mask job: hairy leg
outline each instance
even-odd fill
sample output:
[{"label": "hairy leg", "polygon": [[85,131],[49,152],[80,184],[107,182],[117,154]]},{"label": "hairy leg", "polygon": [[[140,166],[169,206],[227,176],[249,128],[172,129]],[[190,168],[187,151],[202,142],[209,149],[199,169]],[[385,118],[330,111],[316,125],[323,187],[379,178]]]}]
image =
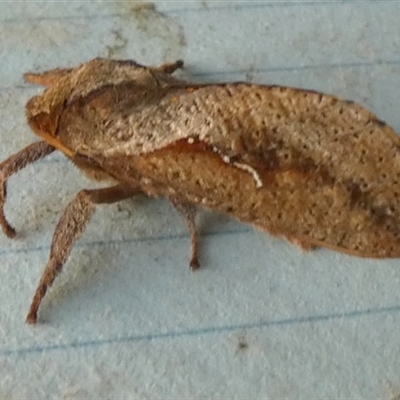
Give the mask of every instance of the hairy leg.
[{"label": "hairy leg", "polygon": [[7,193],[7,181],[9,177],[29,164],[34,162],[46,156],[55,150],[54,147],[42,141],[31,144],[16,154],[3,161],[0,165],[0,225],[3,231],[8,237],[13,238],[16,233],[14,229],[10,225],[6,219],[4,213],[4,205]]},{"label": "hairy leg", "polygon": [[39,306],[47,291],[48,287],[50,287],[61,270],[68,257],[75,242],[82,234],[94,211],[96,204],[109,203],[117,202],[134,196],[143,192],[137,187],[132,187],[121,184],[109,188],[80,191],[67,207],[64,212],[56,228],[54,233],[51,247],[49,260],[45,268],[34,296],[27,317],[26,322],[32,324],[37,323],[37,313]]},{"label": "hairy leg", "polygon": [[195,219],[197,213],[196,206],[180,198],[176,197],[168,197],[168,198],[177,211],[183,216],[187,225],[191,239],[191,255],[190,266],[193,271],[198,269],[200,266],[198,259],[198,235],[196,230]]}]

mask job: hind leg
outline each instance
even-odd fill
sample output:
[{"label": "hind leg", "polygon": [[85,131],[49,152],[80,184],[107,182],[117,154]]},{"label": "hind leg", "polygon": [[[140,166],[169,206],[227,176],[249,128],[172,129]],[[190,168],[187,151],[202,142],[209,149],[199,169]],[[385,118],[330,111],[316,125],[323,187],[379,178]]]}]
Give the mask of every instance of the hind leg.
[{"label": "hind leg", "polygon": [[186,223],[191,239],[191,255],[190,266],[193,271],[198,269],[200,265],[198,259],[198,235],[196,230],[195,219],[197,212],[196,207],[192,204],[180,198],[176,197],[169,197],[170,201],[175,208],[181,215],[184,219]]},{"label": "hind leg", "polygon": [[68,257],[76,240],[81,236],[95,209],[95,204],[110,203],[117,202],[134,196],[143,192],[137,187],[132,187],[119,184],[115,186],[107,188],[90,190],[81,190],[66,208],[56,228],[54,233],[51,247],[49,260],[44,270],[31,304],[29,312],[26,319],[26,323],[35,324],[37,321],[37,312],[41,302],[47,291],[54,281],[57,275],[61,272],[62,268]]}]

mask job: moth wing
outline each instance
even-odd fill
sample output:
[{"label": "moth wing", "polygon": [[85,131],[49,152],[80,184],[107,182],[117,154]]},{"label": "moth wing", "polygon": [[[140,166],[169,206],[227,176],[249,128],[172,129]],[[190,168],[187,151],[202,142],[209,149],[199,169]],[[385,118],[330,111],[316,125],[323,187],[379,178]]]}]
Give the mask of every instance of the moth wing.
[{"label": "moth wing", "polygon": [[121,176],[128,174],[146,177],[166,188],[177,191],[189,201],[229,214],[273,233],[307,243],[322,245],[349,253],[373,257],[400,257],[399,236],[400,189],[399,184],[400,170],[399,139],[393,130],[359,105],[324,94],[288,88],[233,84],[170,89],[156,98],[132,109],[128,116],[114,120],[103,132],[104,137],[99,141],[104,165]]}]

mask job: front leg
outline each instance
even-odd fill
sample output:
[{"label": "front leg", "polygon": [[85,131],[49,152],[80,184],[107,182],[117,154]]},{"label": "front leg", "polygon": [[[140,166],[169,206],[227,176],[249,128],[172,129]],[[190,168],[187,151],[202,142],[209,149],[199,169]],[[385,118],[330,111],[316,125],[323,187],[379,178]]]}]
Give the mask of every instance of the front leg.
[{"label": "front leg", "polygon": [[75,242],[82,234],[94,211],[96,204],[117,202],[134,196],[143,192],[137,187],[127,186],[119,183],[118,185],[108,188],[89,190],[81,190],[66,208],[56,228],[54,233],[51,247],[49,260],[45,268],[34,296],[26,320],[27,323],[34,324],[37,322],[37,313],[39,306],[47,291],[54,281],[57,275],[61,272],[62,268],[68,257]]},{"label": "front leg", "polygon": [[42,141],[32,144],[0,163],[0,225],[3,231],[8,237],[13,238],[16,234],[14,229],[8,222],[4,214],[4,205],[6,198],[7,190],[7,181],[10,176],[22,169],[29,164],[34,162],[46,156],[56,150],[52,146]]}]

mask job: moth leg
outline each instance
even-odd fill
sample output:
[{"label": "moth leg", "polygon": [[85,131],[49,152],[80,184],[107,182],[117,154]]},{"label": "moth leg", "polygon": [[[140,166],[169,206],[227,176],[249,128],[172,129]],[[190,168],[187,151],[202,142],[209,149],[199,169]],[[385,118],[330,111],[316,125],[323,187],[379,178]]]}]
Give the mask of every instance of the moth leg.
[{"label": "moth leg", "polygon": [[198,235],[196,229],[195,218],[197,213],[196,206],[180,198],[171,196],[169,199],[172,204],[175,208],[183,217],[186,223],[191,239],[191,254],[190,267],[193,271],[197,270],[200,266],[198,259]]},{"label": "moth leg", "polygon": [[134,196],[143,192],[137,187],[128,186],[121,184],[112,187],[100,189],[86,190],[80,191],[73,200],[69,203],[56,227],[53,237],[49,260],[44,270],[38,286],[34,295],[26,321],[27,323],[34,324],[37,322],[37,313],[39,306],[47,291],[54,281],[57,275],[61,272],[62,268],[68,257],[75,242],[82,234],[94,211],[96,204],[111,203],[117,202]]},{"label": "moth leg", "polygon": [[66,75],[72,71],[72,69],[63,69],[57,68],[52,70],[51,70],[40,73],[34,73],[28,72],[24,74],[24,79],[26,82],[48,87],[54,85],[61,78]]},{"label": "moth leg", "polygon": [[184,63],[182,60],[178,60],[172,63],[166,63],[160,66],[156,68],[164,73],[171,74],[180,68],[183,68]]},{"label": "moth leg", "polygon": [[14,229],[8,222],[4,214],[4,205],[7,194],[7,181],[9,177],[29,164],[34,162],[46,156],[56,149],[45,142],[41,141],[40,142],[36,142],[28,146],[19,152],[13,155],[1,163],[0,164],[0,225],[5,235],[12,239],[16,233]]}]

